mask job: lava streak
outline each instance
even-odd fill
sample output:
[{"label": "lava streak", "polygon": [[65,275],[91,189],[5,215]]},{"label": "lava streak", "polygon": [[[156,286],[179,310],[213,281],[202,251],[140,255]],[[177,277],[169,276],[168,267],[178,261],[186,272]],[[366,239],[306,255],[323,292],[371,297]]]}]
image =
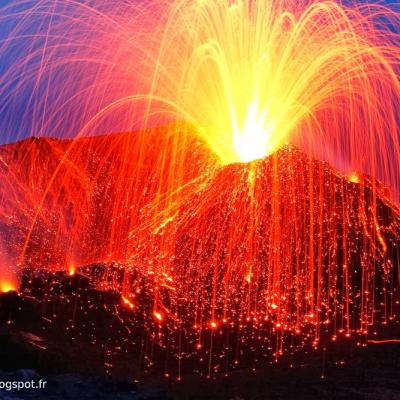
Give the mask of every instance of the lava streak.
[{"label": "lava streak", "polygon": [[[336,340],[339,334],[367,336],[377,322],[386,323],[397,316],[400,215],[397,204],[400,197],[399,78],[399,14],[381,5],[322,1],[189,0],[136,2],[94,1],[44,0],[19,2],[1,9],[0,21],[8,32],[0,47],[2,65],[0,101],[2,140],[15,143],[0,147],[0,221],[7,251],[18,256],[19,265],[67,271],[71,276],[86,273],[96,287],[121,293],[121,305],[154,335],[160,345],[176,352],[178,359],[199,349],[209,358],[209,373],[214,362],[214,340],[236,336],[236,361],[243,345],[253,354],[282,353],[290,338],[318,346],[324,336]],[[191,349],[183,351],[182,336]],[[26,133],[40,137],[26,139]],[[222,350],[215,358],[227,356]]]}]

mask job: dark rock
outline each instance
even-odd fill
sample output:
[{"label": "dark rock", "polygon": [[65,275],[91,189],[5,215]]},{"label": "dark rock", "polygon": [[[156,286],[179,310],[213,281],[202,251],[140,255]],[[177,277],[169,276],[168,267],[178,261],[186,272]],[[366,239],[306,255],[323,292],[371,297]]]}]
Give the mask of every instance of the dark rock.
[{"label": "dark rock", "polygon": [[41,377],[35,370],[29,369],[19,369],[13,374],[13,378],[17,381],[26,381],[37,380],[41,379]]},{"label": "dark rock", "polygon": [[131,382],[118,382],[117,381],[116,386],[120,391],[132,392],[136,392],[137,390],[137,386],[135,383]]}]

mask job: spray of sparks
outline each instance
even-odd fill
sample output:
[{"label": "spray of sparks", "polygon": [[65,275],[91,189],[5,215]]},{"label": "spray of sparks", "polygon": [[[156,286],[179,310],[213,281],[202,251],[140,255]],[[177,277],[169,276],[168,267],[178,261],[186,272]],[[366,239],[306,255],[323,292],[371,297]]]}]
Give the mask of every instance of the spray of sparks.
[{"label": "spray of sparks", "polygon": [[[400,190],[400,144],[398,110],[400,94],[398,33],[399,15],[381,5],[351,3],[346,6],[336,1],[254,0],[189,0],[140,2],[122,1],[83,2],[42,0],[19,2],[0,10],[0,21],[9,30],[0,45],[1,58],[12,61],[1,74],[2,141],[13,142],[27,134],[39,136],[1,147],[0,216],[4,247],[17,256],[19,265],[34,269],[63,270],[71,276],[85,272],[99,289],[119,291],[122,304],[156,335],[159,346],[178,354],[179,364],[186,354],[209,358],[208,370],[214,369],[214,359],[229,354],[229,337],[236,338],[232,363],[237,363],[244,347],[257,356],[272,353],[279,356],[290,342],[318,344],[324,334],[335,340],[340,335],[368,335],[373,325],[395,319],[398,302],[398,280],[400,212],[397,206]],[[224,343],[219,353],[212,355],[215,341]],[[16,105],[23,98],[22,116],[15,113]],[[189,345],[183,350],[182,335]],[[4,280],[0,290],[9,288]]]}]

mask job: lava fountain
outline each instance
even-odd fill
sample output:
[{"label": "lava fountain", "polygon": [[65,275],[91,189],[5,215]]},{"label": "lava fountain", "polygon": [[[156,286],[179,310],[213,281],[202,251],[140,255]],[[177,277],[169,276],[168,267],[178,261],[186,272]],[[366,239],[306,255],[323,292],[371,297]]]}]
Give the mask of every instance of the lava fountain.
[{"label": "lava fountain", "polygon": [[[121,2],[105,1],[101,3],[41,0],[20,2],[1,9],[0,20],[7,30],[0,47],[3,61],[0,98],[2,141],[11,143],[1,148],[0,221],[10,237],[8,247],[19,253],[19,265],[78,273],[80,266],[96,263],[104,266],[92,278],[99,288],[119,290],[124,305],[141,316],[160,344],[181,358],[207,348],[209,374],[214,366],[212,345],[230,335],[236,337],[235,364],[243,346],[258,354],[282,354],[290,337],[318,346],[324,335],[335,340],[339,335],[368,337],[373,326],[395,319],[398,306],[398,275],[400,228],[400,144],[398,112],[400,93],[399,73],[399,13],[382,5],[353,2],[275,0],[271,1],[231,0]],[[186,337],[189,350],[183,350],[182,336]],[[109,280],[118,265],[118,279]],[[25,139],[26,132],[40,138]],[[225,357],[228,351],[222,350],[216,357]]]}]

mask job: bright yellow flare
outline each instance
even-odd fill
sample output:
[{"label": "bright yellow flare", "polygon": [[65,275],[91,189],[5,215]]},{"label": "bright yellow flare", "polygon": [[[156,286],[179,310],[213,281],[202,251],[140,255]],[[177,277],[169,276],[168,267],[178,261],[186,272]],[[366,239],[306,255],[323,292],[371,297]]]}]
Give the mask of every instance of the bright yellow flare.
[{"label": "bright yellow flare", "polygon": [[[279,142],[279,137],[275,131],[275,123],[268,113],[268,108],[261,110],[258,107],[258,102],[256,101],[250,105],[244,126],[240,129],[238,126],[234,125],[234,143],[236,152],[242,162],[248,162],[265,157],[276,149],[280,143]],[[273,135],[276,135],[275,140],[273,140]]]},{"label": "bright yellow flare", "polygon": [[[374,148],[383,148],[388,134],[397,130],[393,104],[400,89],[393,65],[397,65],[398,50],[387,45],[391,40],[374,25],[383,11],[388,19],[392,16],[380,6],[346,7],[335,1],[295,1],[209,0],[197,1],[183,0],[173,2],[165,25],[152,84],[149,115],[155,114],[160,101],[166,106],[162,113],[174,115],[176,120],[189,121],[223,165],[238,162],[247,162],[267,156],[286,143],[292,143],[314,156],[321,158],[321,148],[327,161],[335,163],[335,155],[340,154],[353,169],[373,174],[370,167],[384,169],[383,180],[394,182],[393,174],[382,162],[379,153],[374,151],[367,157],[361,155],[359,150],[374,143]],[[398,148],[398,138],[393,135],[394,149]],[[382,119],[382,108],[390,112]]]}]

